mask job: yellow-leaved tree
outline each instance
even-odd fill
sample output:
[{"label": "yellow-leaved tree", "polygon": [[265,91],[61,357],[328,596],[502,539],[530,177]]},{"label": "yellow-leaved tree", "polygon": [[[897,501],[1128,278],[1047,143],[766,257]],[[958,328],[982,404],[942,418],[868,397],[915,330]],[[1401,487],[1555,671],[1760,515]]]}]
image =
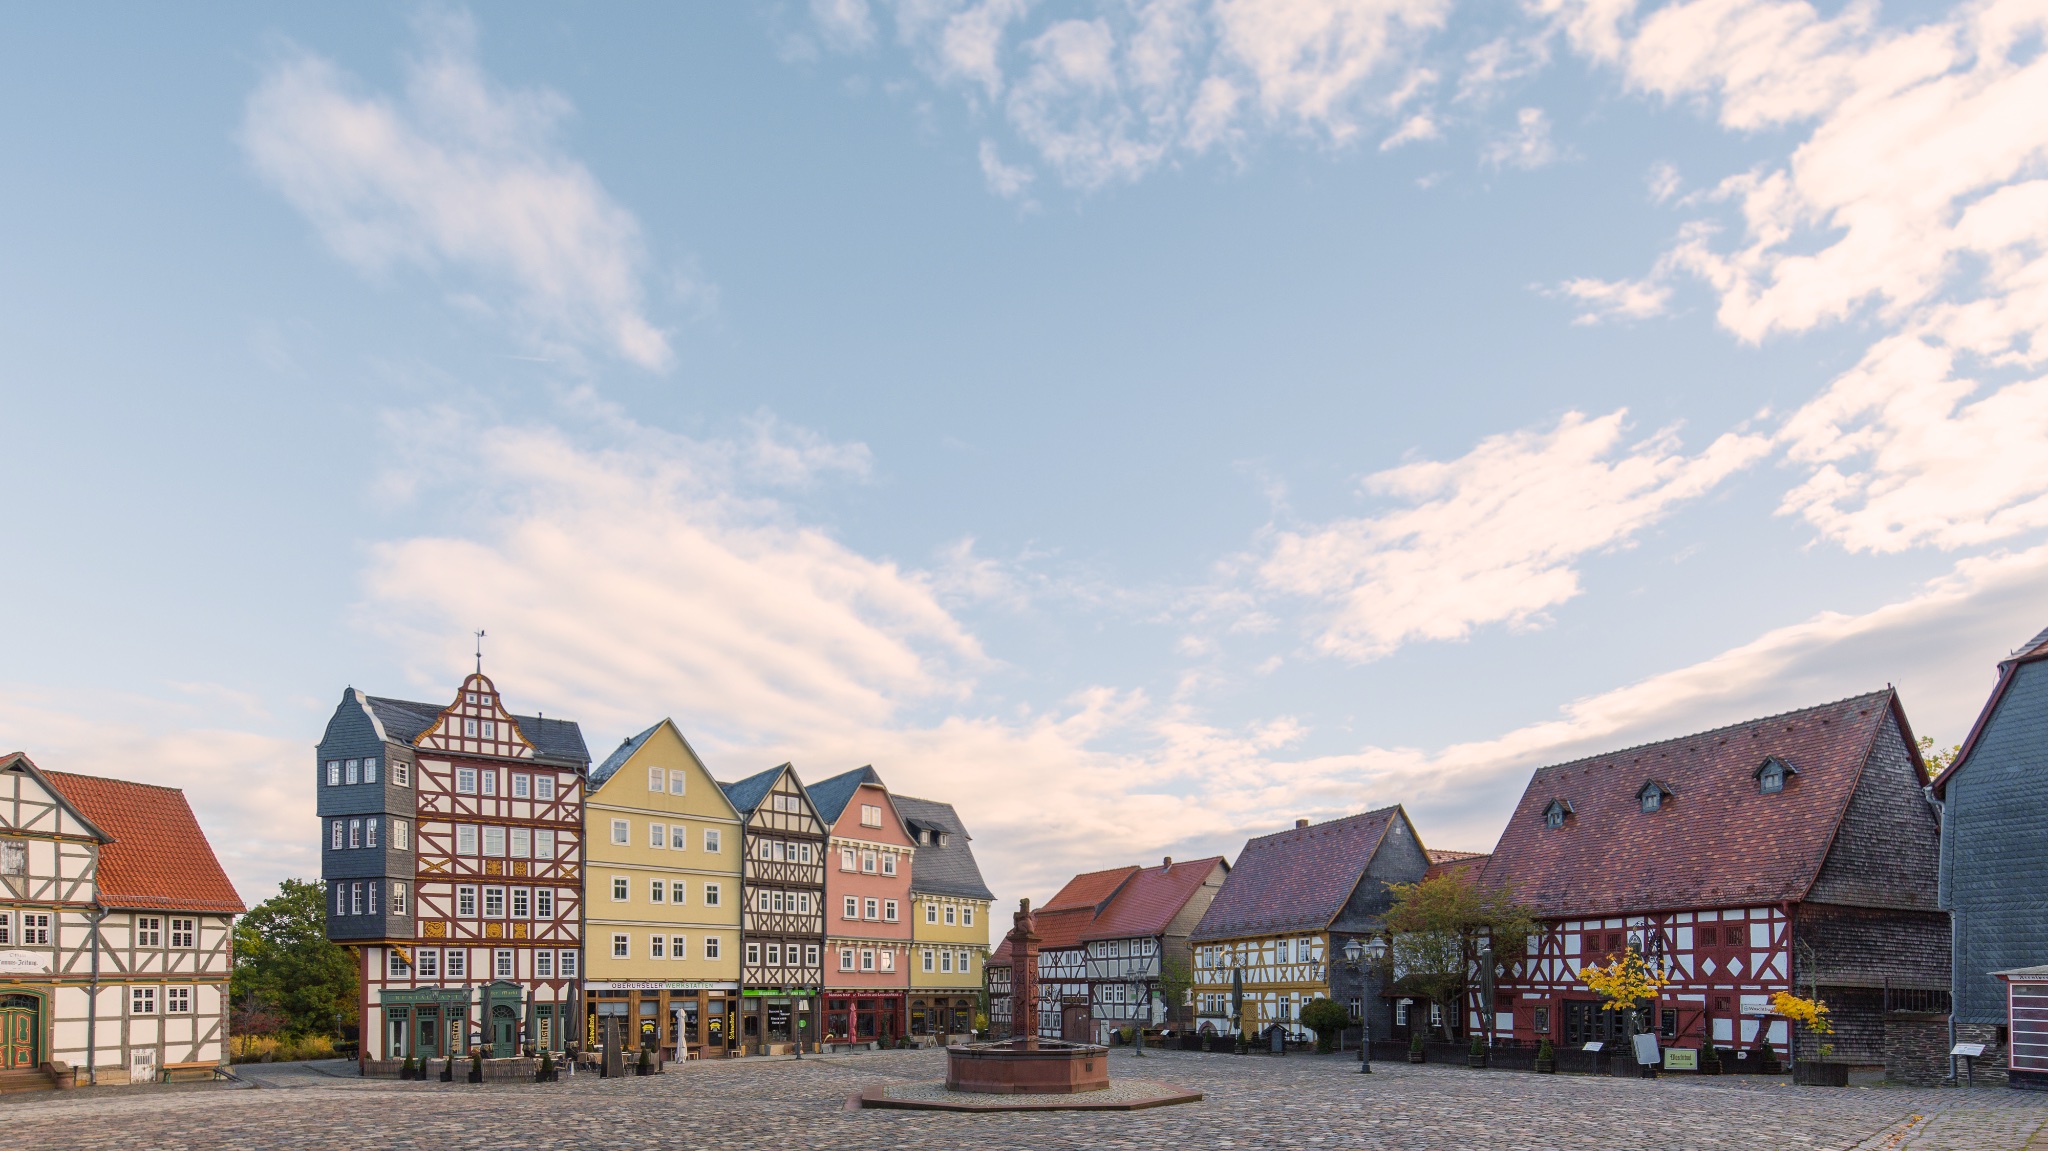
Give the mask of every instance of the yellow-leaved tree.
[{"label": "yellow-leaved tree", "polygon": [[[1819,999],[1808,999],[1779,991],[1772,996],[1771,1005],[1773,1012],[1788,1019],[1793,1025],[1806,1027],[1818,1035],[1831,1034],[1833,1030],[1827,1005]],[[1833,1054],[1832,1044],[1820,1044],[1817,1051],[1824,1060]]]},{"label": "yellow-leaved tree", "polygon": [[1591,990],[1601,996],[1607,1009],[1630,1012],[1631,1034],[1634,1029],[1634,1012],[1642,1002],[1654,999],[1669,982],[1665,971],[1652,967],[1631,942],[1625,953],[1604,965],[1592,964],[1580,969],[1579,978]]}]

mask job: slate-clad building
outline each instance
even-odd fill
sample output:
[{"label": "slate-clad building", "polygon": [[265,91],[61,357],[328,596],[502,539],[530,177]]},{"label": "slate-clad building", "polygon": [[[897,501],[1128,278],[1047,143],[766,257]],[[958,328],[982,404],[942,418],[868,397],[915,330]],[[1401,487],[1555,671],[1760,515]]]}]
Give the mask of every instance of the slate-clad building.
[{"label": "slate-clad building", "polygon": [[[1719,1048],[1752,1054],[1763,1044],[1786,1049],[1786,1023],[1768,1018],[1772,993],[1817,988],[1833,1012],[1835,1060],[1881,1066],[1907,1026],[1886,1008],[1943,997],[1949,981],[1947,921],[1935,904],[1938,816],[1923,794],[1924,768],[1896,692],[1886,690],[1539,769],[1532,777],[1482,875],[1487,884],[1509,883],[1542,923],[1535,950],[1499,981],[1491,1004],[1473,999],[1465,1024],[1507,1043],[1614,1041],[1623,1026],[1578,979],[1577,971],[1630,947],[1670,970],[1672,982],[1651,1012],[1664,1046],[1696,1047],[1709,1036]],[[1811,1033],[1801,1034],[1801,1058],[1815,1055]],[[1938,1042],[1933,1029],[1918,1027],[1916,1042]]]},{"label": "slate-clad building", "polygon": [[361,1057],[365,1062],[466,1053],[477,1036],[491,1057],[510,1057],[531,1046],[561,1051],[575,1036],[575,988],[581,977],[584,786],[590,758],[576,723],[510,713],[491,680],[480,673],[468,675],[447,705],[389,699],[347,689],[316,750],[315,770],[329,939],[355,948],[361,963]]},{"label": "slate-clad building", "polygon": [[1942,805],[1940,904],[1951,913],[1954,930],[1952,987],[1955,1039],[1987,1045],[1985,1057],[1974,1061],[1974,1078],[1997,1080],[2010,1058],[2014,1086],[2048,1086],[2048,972],[2025,972],[2048,963],[2048,630],[2042,631],[1998,665],[1997,683],[1955,760],[1933,782],[1932,793]]},{"label": "slate-clad building", "polygon": [[911,875],[912,962],[910,969],[909,1032],[913,1038],[943,1043],[966,1041],[973,1033],[975,1015],[987,1009],[982,983],[989,950],[989,915],[994,896],[986,886],[972,852],[971,839],[952,805],[898,794],[892,797],[916,845]]},{"label": "slate-clad building", "polygon": [[1294,1041],[1314,1037],[1300,1022],[1300,1008],[1315,998],[1329,998],[1371,1022],[1374,1036],[1386,1036],[1393,1021],[1370,963],[1353,970],[1340,959],[1347,942],[1380,934],[1392,884],[1419,882],[1430,865],[1428,854],[1403,809],[1397,805],[1319,824],[1302,820],[1292,829],[1250,840],[1191,936],[1199,1028],[1230,1035],[1234,972],[1242,970],[1244,993],[1242,1031],[1262,1031],[1277,1025]]}]

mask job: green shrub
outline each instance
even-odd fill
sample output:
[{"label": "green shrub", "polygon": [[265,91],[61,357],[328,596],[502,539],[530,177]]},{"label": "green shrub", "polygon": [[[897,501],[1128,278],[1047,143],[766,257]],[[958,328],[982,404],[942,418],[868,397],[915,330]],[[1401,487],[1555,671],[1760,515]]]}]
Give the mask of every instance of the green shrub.
[{"label": "green shrub", "polygon": [[1409,1049],[1411,1053],[1418,1053],[1424,1051],[1424,1042],[1422,1034],[1418,1031],[1411,1033],[1411,1040]]},{"label": "green shrub", "polygon": [[1484,1036],[1476,1032],[1471,1038],[1469,1054],[1474,1057],[1484,1057],[1488,1052]]},{"label": "green shrub", "polygon": [[1552,1042],[1547,1039],[1540,1041],[1536,1056],[1537,1060],[1555,1060],[1556,1054]]}]

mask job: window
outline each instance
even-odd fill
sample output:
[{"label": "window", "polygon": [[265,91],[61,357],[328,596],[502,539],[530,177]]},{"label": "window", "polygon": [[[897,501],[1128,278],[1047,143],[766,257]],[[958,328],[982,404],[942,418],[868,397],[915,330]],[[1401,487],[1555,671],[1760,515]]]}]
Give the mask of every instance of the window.
[{"label": "window", "polygon": [[23,912],[22,917],[22,943],[46,945],[50,943],[51,913]]},{"label": "window", "polygon": [[477,771],[473,768],[462,767],[455,770],[455,789],[457,793],[468,794],[475,794],[477,790]]},{"label": "window", "polygon": [[649,846],[654,849],[666,849],[668,842],[668,835],[666,825],[659,823],[649,823]]},{"label": "window", "polygon": [[378,760],[374,758],[368,758],[363,761],[363,778],[365,783],[374,784],[378,782]]},{"label": "window", "polygon": [[1550,1009],[1546,1006],[1539,1006],[1534,1009],[1533,1016],[1533,1030],[1538,1037],[1548,1037],[1550,1033]]},{"label": "window", "polygon": [[394,786],[405,788],[410,788],[410,762],[403,760],[398,760],[391,763],[391,776]]},{"label": "window", "polygon": [[478,733],[478,723],[476,719],[472,718],[463,719],[463,734],[468,737],[475,738]]},{"label": "window", "polygon": [[362,819],[351,819],[348,823],[348,831],[347,844],[350,849],[360,848],[362,844]]},{"label": "window", "polygon": [[806,946],[806,966],[816,968],[820,965],[821,949],[820,945],[814,944]]},{"label": "window", "polygon": [[[812,897],[810,893],[801,893],[796,897],[798,905],[797,910],[799,914],[808,915],[813,911],[811,903]],[[822,896],[819,896],[819,909],[822,914]]]},{"label": "window", "polygon": [[[786,910],[794,911],[793,906],[785,907],[785,892],[778,890],[771,892],[772,900],[772,910],[776,912],[782,912]],[[789,901],[793,904],[793,898]]]},{"label": "window", "polygon": [[854,971],[855,953],[853,948],[841,948],[839,952],[839,971]]},{"label": "window", "polygon": [[616,902],[622,902],[629,901],[629,881],[627,877],[615,875],[612,879],[612,899]]},{"label": "window", "polygon": [[671,886],[671,904],[682,905],[687,902],[687,885],[685,881],[672,881]]},{"label": "window", "polygon": [[374,848],[378,847],[377,834],[378,818],[370,817],[365,820],[365,847]]},{"label": "window", "polygon": [[344,763],[344,783],[350,785],[356,784],[360,781],[359,760],[351,759]]},{"label": "window", "polygon": [[962,908],[962,925],[970,927],[974,925],[974,909],[971,904]]},{"label": "window", "polygon": [[154,1015],[157,1011],[157,991],[155,987],[138,986],[131,988],[131,1000],[130,1007],[131,1015]]},{"label": "window", "polygon": [[860,808],[860,823],[862,827],[878,828],[883,827],[881,806],[862,804]]},{"label": "window", "polygon": [[341,782],[341,762],[337,760],[329,760],[326,765],[326,781],[328,786],[339,786]]},{"label": "window", "polygon": [[507,845],[506,828],[498,826],[485,826],[483,830],[483,854],[492,857],[505,857]]},{"label": "window", "polygon": [[969,974],[971,967],[971,951],[962,950],[958,952],[957,965],[957,971],[961,974]]},{"label": "window", "polygon": [[554,977],[554,951],[543,949],[534,952],[534,974],[537,979],[549,979]]},{"label": "window", "polygon": [[461,980],[466,978],[467,966],[467,954],[466,950],[452,949],[446,952],[446,976],[452,980]]},{"label": "window", "polygon": [[391,847],[398,851],[410,851],[410,826],[408,821],[401,819],[392,819],[391,824]]},{"label": "window", "polygon": [[[494,720],[483,720],[481,723],[482,737],[486,739],[492,739],[496,736]],[[489,790],[489,785],[487,782],[485,794],[492,794]]]},{"label": "window", "polygon": [[529,919],[531,912],[531,889],[522,887],[510,889],[511,902],[511,917],[517,919]]},{"label": "window", "polygon": [[506,910],[506,889],[502,887],[488,886],[483,889],[484,918],[504,918]]},{"label": "window", "polygon": [[686,826],[678,824],[671,826],[671,832],[670,845],[671,849],[679,851],[687,850],[688,840],[688,834]]},{"label": "window", "polygon": [[871,972],[876,970],[876,953],[872,950],[863,949],[860,954],[860,970],[864,972]]},{"label": "window", "polygon": [[381,884],[375,880],[367,882],[367,914],[374,915],[378,914],[378,894]]},{"label": "window", "polygon": [[857,869],[856,854],[852,848],[842,848],[840,854],[840,870],[851,873]]},{"label": "window", "polygon": [[861,855],[861,869],[862,873],[874,874],[877,870],[877,862],[875,853],[871,851],[864,851]]},{"label": "window", "polygon": [[887,922],[896,922],[898,918],[898,901],[892,899],[883,901],[883,919]]},{"label": "window", "polygon": [[171,918],[170,923],[170,946],[174,948],[196,948],[196,918]]},{"label": "window", "polygon": [[628,820],[622,819],[612,819],[611,824],[611,842],[615,845],[627,845],[630,841],[630,825]]},{"label": "window", "polygon": [[552,801],[556,794],[556,780],[550,776],[535,776],[534,781],[535,799],[545,801]]},{"label": "window", "polygon": [[341,850],[344,842],[343,821],[335,820],[331,822],[330,849],[335,850]]},{"label": "window", "polygon": [[654,934],[649,936],[649,959],[666,959],[666,937],[659,934]]},{"label": "window", "polygon": [[575,977],[577,973],[577,957],[578,953],[572,950],[563,950],[558,953],[559,976],[566,979]]},{"label": "window", "polygon": [[477,895],[478,889],[474,886],[457,886],[457,914],[459,918],[475,918],[477,914]]},{"label": "window", "polygon": [[649,883],[649,898],[652,903],[659,904],[664,902],[667,888],[667,884],[662,879],[651,879]]},{"label": "window", "polygon": [[720,831],[716,829],[706,829],[703,833],[703,850],[709,853],[718,853],[721,849],[720,845],[721,841]]},{"label": "window", "polygon": [[947,905],[944,910],[944,923],[949,926],[955,925],[956,921],[956,911],[955,907],[951,905]]},{"label": "window", "polygon": [[717,883],[706,883],[704,887],[704,902],[707,907],[719,906],[721,901],[721,885]]},{"label": "window", "polygon": [[392,916],[403,916],[408,914],[407,903],[407,886],[405,882],[399,881],[394,881],[391,886],[390,909]]},{"label": "window", "polygon": [[925,921],[928,924],[937,924],[937,905],[928,901],[924,903]]},{"label": "window", "polygon": [[515,827],[510,829],[510,855],[515,858],[529,858],[532,853],[532,829],[523,827]]},{"label": "window", "polygon": [[1563,800],[1553,800],[1545,809],[1543,818],[1546,828],[1553,829],[1560,829],[1564,826],[1566,818],[1571,809]]},{"label": "window", "polygon": [[879,901],[874,898],[868,898],[863,901],[863,919],[872,920],[879,918]]},{"label": "window", "polygon": [[663,768],[650,766],[647,770],[647,787],[649,791],[658,793],[665,791],[665,773]]},{"label": "window", "polygon": [[13,925],[12,912],[0,908],[0,945],[11,945],[13,941]]},{"label": "window", "polygon": [[531,777],[525,774],[514,773],[511,777],[511,793],[514,798],[522,799],[531,798]]},{"label": "window", "polygon": [[548,920],[554,918],[555,912],[555,891],[550,888],[540,888],[535,890],[535,915],[537,919]]},{"label": "window", "polygon": [[687,936],[681,935],[676,935],[669,938],[670,950],[670,957],[675,960],[683,960],[688,958],[688,945]]},{"label": "window", "polygon": [[936,957],[934,952],[929,949],[921,951],[921,968],[924,973],[931,973],[935,971],[935,965]]},{"label": "window", "polygon": [[495,977],[501,979],[511,979],[516,975],[515,961],[515,952],[511,949],[500,949],[495,952]]},{"label": "window", "polygon": [[1668,1039],[1675,1039],[1678,1034],[1678,1013],[1676,1009],[1665,1008],[1660,1011],[1659,1033],[1661,1037]]},{"label": "window", "polygon": [[750,966],[758,966],[761,961],[761,945],[756,942],[747,942],[745,950],[745,963]]},{"label": "window", "polygon": [[480,774],[481,794],[485,796],[494,796],[498,794],[498,784],[499,774],[496,769],[485,769]]},{"label": "window", "polygon": [[542,860],[554,860],[556,856],[556,832],[551,829],[534,829],[534,858]]},{"label": "window", "polygon": [[884,972],[892,972],[894,968],[894,950],[884,950],[879,953],[880,970]]},{"label": "window", "polygon": [[456,851],[457,855],[474,856],[478,851],[478,828],[474,825],[456,825]]},{"label": "window", "polygon": [[155,917],[139,917],[136,922],[137,945],[144,947],[158,947],[162,945],[162,919]]},{"label": "window", "polygon": [[721,944],[720,937],[714,935],[705,937],[704,944],[704,959],[713,960],[720,958]]},{"label": "window", "polygon": [[1756,777],[1761,794],[1775,794],[1783,791],[1789,775],[1797,773],[1786,762],[1776,757],[1770,757],[1757,769]]},{"label": "window", "polygon": [[886,853],[881,858],[882,875],[893,876],[897,873],[897,856],[893,853]]},{"label": "window", "polygon": [[419,977],[424,980],[439,979],[440,955],[438,949],[419,950],[414,953]]},{"label": "window", "polygon": [[843,902],[843,918],[849,920],[858,919],[858,901],[856,897],[846,896]]},{"label": "window", "polygon": [[670,770],[668,776],[669,794],[679,796],[686,794],[688,777],[686,770]]},{"label": "window", "polygon": [[611,937],[611,957],[615,959],[625,959],[630,957],[629,935],[622,933],[613,933]]},{"label": "window", "polygon": [[363,913],[363,882],[354,882],[349,885],[350,891],[350,915],[359,915]]}]

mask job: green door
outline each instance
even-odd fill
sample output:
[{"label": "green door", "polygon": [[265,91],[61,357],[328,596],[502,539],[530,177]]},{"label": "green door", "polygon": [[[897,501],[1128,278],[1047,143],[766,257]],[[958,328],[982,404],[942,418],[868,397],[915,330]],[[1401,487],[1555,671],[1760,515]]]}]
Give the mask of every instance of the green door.
[{"label": "green door", "polygon": [[40,1001],[32,996],[16,994],[0,997],[0,1070],[33,1069],[38,1065],[37,1052]]},{"label": "green door", "polygon": [[490,1041],[492,1058],[510,1058],[517,1054],[517,1015],[511,1007],[501,1004],[493,1007],[491,1015],[492,1029]]}]

